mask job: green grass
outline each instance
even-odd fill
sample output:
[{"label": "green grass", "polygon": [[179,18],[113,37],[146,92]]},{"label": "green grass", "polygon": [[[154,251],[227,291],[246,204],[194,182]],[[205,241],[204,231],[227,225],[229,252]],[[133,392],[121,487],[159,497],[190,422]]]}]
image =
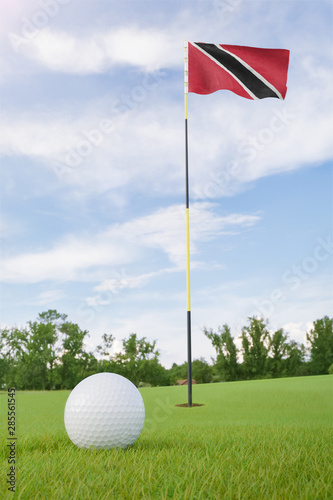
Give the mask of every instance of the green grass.
[{"label": "green grass", "polygon": [[333,400],[333,376],[312,377],[202,385],[193,386],[194,402],[206,405],[190,409],[173,406],[187,401],[187,387],[141,388],[146,408],[146,419],[144,429],[135,444],[127,450],[86,450],[75,447],[67,437],[63,423],[64,408],[69,392],[18,392],[16,396],[17,410],[17,463],[16,494],[7,492],[5,478],[9,468],[6,457],[6,393],[1,394],[1,477],[0,498],[43,499],[180,499],[333,499],[332,448]]}]

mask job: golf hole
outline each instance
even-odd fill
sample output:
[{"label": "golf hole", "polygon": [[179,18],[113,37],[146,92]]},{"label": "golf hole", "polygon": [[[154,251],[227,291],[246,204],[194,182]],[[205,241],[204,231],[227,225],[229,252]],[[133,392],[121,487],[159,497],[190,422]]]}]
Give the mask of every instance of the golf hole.
[{"label": "golf hole", "polygon": [[[174,406],[181,407],[188,407],[188,403],[183,403],[185,404],[177,404]],[[204,404],[200,404],[194,403],[193,402],[192,407],[195,407],[204,406]]]}]

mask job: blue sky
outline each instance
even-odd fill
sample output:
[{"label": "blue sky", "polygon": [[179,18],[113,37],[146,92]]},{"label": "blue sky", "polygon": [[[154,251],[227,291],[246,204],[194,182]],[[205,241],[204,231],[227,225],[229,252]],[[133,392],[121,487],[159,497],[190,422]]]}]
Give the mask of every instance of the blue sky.
[{"label": "blue sky", "polygon": [[214,351],[202,332],[202,327],[215,328],[227,322],[236,338],[250,315],[261,315],[268,319],[272,330],[283,327],[295,341],[303,342],[312,322],[330,312],[332,304],[332,19],[333,3],[326,0],[261,1],[249,0],[153,1],[53,0],[1,2],[0,94],[1,98],[1,327],[25,324],[47,309],[56,309],[91,333],[86,346],[93,351],[104,333],[111,333],[118,339],[113,349],[119,350],[120,340],[133,332],[156,341],[165,367],[186,360],[186,324],[183,49],[184,40],[289,49],[291,53],[286,100],[249,101],[224,90],[205,96],[188,94],[189,144],[193,358],[214,356]]}]

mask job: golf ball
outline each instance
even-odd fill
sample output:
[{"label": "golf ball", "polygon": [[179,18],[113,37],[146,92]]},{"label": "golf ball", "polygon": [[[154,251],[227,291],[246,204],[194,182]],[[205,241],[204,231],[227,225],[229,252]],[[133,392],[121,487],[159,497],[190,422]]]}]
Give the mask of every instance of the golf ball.
[{"label": "golf ball", "polygon": [[104,372],[90,376],[80,382],[71,392],[66,403],[64,417],[65,428],[69,437],[74,444],[82,448],[125,448],[135,442],[139,436],[144,425],[145,411],[143,400],[140,393],[133,383],[124,377],[113,373]]}]

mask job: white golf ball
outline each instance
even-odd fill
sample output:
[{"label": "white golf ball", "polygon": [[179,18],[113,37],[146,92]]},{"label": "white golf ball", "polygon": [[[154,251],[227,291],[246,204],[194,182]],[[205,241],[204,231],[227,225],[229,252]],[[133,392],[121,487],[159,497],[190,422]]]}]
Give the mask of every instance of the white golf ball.
[{"label": "white golf ball", "polygon": [[118,374],[103,372],[88,377],[79,383],[71,392],[66,403],[64,417],[65,428],[69,437],[74,444],[82,448],[125,448],[135,442],[139,436],[144,425],[145,415],[144,403],[140,393],[133,383]]}]

